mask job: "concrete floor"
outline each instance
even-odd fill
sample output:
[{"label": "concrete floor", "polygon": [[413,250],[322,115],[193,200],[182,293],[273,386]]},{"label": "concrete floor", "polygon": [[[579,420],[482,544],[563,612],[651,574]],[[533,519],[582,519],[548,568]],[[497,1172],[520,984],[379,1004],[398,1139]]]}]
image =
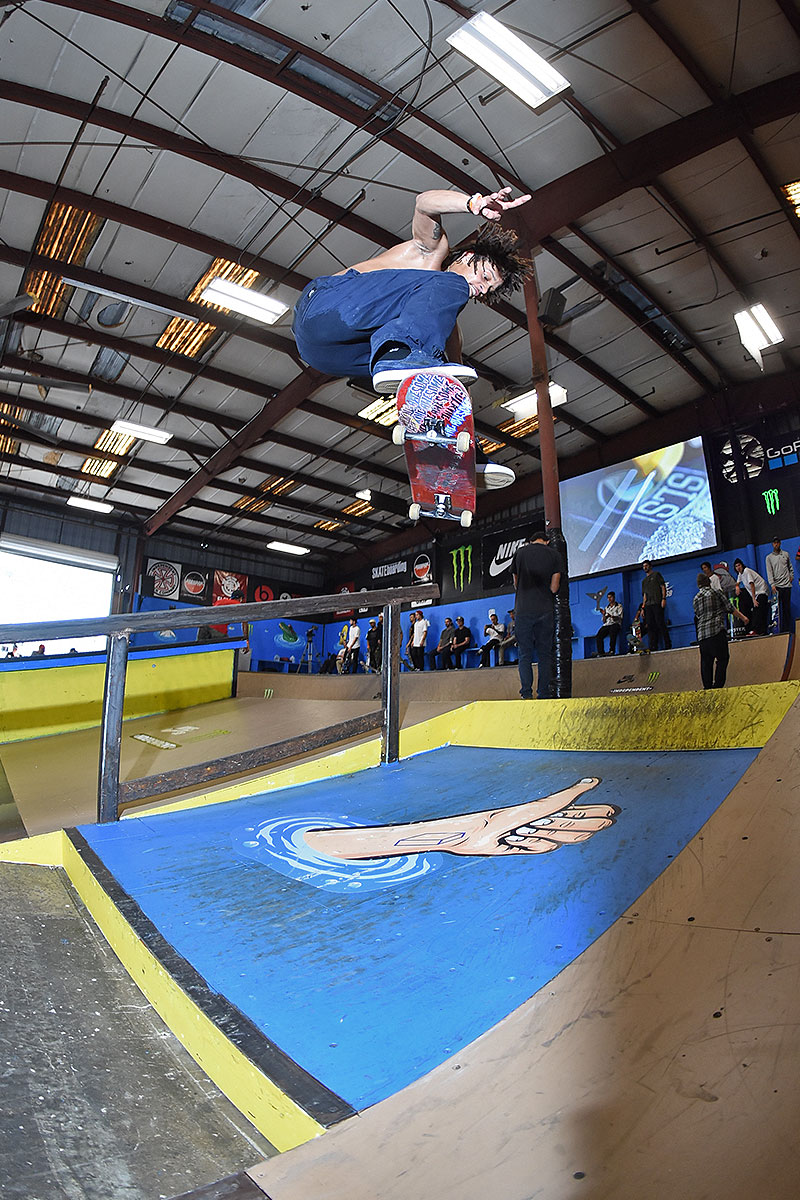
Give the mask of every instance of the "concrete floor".
[{"label": "concrete floor", "polygon": [[106,944],[60,869],[0,863],[0,906],[4,914],[0,950],[0,1148],[0,1192],[5,1200],[158,1200],[237,1171],[274,1150],[213,1085],[157,1016]]}]

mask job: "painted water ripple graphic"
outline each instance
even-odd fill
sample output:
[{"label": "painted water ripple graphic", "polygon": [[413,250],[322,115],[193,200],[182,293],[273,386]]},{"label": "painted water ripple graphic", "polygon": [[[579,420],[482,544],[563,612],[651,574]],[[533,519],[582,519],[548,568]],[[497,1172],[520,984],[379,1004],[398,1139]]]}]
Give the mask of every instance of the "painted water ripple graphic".
[{"label": "painted water ripple graphic", "polygon": [[305,833],[312,829],[335,829],[362,828],[358,823],[315,814],[277,817],[242,828],[232,836],[233,849],[237,853],[278,871],[282,874],[323,890],[346,893],[377,891],[392,887],[429,874],[441,865],[441,856],[431,859],[419,854],[402,855],[390,858],[348,862],[326,856],[312,849],[305,841]]}]

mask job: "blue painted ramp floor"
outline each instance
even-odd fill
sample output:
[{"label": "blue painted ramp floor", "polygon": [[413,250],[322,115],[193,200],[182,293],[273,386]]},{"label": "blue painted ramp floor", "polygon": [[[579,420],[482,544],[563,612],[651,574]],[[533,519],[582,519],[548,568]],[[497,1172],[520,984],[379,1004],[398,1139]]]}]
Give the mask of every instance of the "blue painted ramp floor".
[{"label": "blue painted ramp floor", "polygon": [[447,747],[393,765],[223,804],[80,829],[90,846],[162,934],[197,971],[299,1065],[358,1110],[402,1089],[491,1027],[539,990],[613,923],[694,836],[755,758],[757,750],[650,753],[543,752]]}]

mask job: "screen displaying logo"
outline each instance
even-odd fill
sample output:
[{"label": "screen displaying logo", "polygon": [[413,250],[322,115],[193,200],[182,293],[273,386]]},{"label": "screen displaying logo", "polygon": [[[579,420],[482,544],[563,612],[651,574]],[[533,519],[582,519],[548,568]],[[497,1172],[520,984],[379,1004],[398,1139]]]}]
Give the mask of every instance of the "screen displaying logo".
[{"label": "screen displaying logo", "polygon": [[469,586],[472,580],[472,546],[469,544],[458,547],[450,552],[452,561],[453,585],[458,592]]},{"label": "screen displaying logo", "polygon": [[526,543],[525,536],[509,541],[501,543],[497,548],[489,565],[488,570],[490,577],[496,578],[509,570],[512,564],[517,549]]}]

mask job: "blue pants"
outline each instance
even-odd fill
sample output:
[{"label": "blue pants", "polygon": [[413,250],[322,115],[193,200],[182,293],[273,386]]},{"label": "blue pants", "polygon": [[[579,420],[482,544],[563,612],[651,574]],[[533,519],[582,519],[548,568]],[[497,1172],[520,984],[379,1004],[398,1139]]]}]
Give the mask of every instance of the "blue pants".
[{"label": "blue pants", "polygon": [[523,698],[531,698],[533,681],[532,661],[535,649],[538,662],[537,687],[537,698],[542,699],[550,698],[553,661],[554,623],[554,613],[552,607],[539,616],[517,612],[515,618],[518,649],[518,667],[521,687],[519,692]]},{"label": "blue pants", "polygon": [[469,286],[463,276],[449,272],[408,269],[397,269],[360,272],[350,268],[344,275],[319,277],[308,284],[295,306],[293,329],[300,356],[308,365],[336,377],[369,376],[377,353],[386,342],[401,342],[409,345],[413,353],[430,359],[430,366],[442,360],[446,341],[455,326],[457,317],[469,298]]}]

